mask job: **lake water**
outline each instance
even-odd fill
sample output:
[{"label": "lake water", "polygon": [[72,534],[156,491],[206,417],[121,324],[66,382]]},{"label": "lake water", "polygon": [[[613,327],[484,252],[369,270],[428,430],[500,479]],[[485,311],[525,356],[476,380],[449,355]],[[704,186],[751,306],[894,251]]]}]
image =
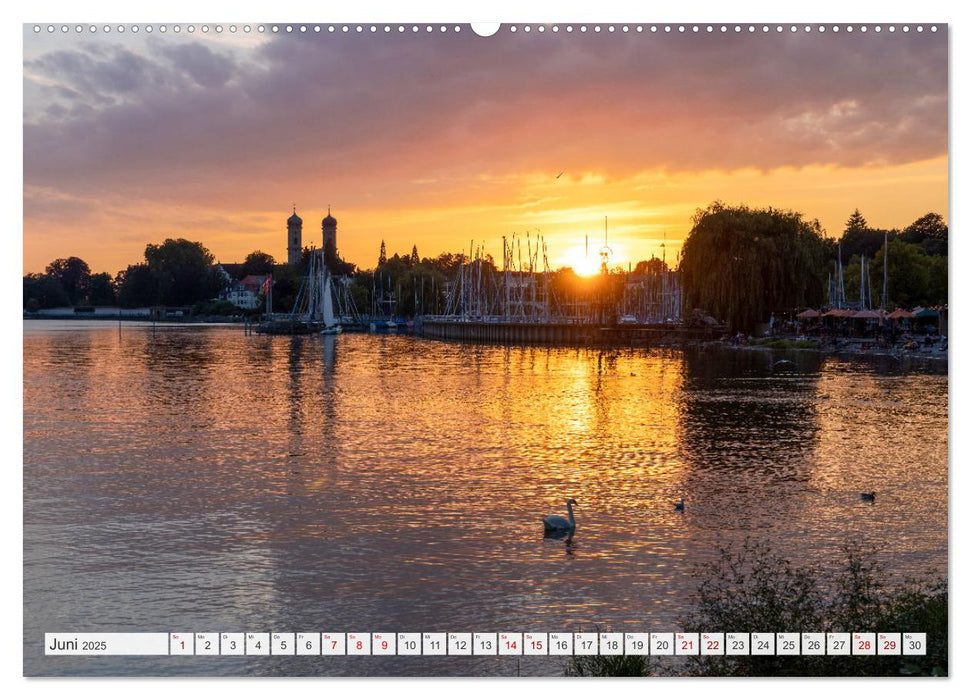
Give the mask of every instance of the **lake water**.
[{"label": "lake water", "polygon": [[[44,632],[405,631],[674,631],[691,608],[695,564],[713,559],[717,546],[753,535],[798,563],[825,571],[840,564],[839,546],[852,541],[873,544],[892,577],[947,572],[947,376],[894,371],[894,366],[824,359],[813,353],[791,353],[788,372],[772,364],[781,355],[741,351],[614,350],[460,345],[396,336],[284,337],[246,336],[239,327],[124,325],[90,322],[24,322],[24,671],[26,675],[203,674],[465,675],[562,674],[560,658],[258,658],[44,657]],[[543,538],[542,516],[564,511],[566,498],[576,497],[577,530],[572,542]],[[875,504],[860,502],[861,490],[878,492]],[[688,504],[682,515],[672,505],[683,496]]]}]

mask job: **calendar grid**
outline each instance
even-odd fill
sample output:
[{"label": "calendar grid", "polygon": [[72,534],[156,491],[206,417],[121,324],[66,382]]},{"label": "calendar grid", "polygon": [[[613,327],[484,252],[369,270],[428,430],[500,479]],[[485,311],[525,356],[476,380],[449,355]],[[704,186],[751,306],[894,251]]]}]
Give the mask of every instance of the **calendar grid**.
[{"label": "calendar grid", "polygon": [[198,656],[613,656],[623,655],[644,656],[925,656],[927,643],[926,633],[904,632],[508,632],[199,632],[137,633],[45,633],[45,656],[111,656],[115,655]]}]

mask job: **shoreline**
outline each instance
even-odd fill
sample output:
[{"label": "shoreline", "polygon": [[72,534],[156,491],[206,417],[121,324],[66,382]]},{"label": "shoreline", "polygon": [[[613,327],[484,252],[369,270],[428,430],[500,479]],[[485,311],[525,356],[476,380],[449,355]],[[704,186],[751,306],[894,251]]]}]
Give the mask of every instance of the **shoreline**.
[{"label": "shoreline", "polygon": [[[898,361],[907,360],[920,360],[947,367],[948,361],[948,350],[941,351],[939,342],[913,350],[908,350],[901,348],[862,348],[870,341],[850,339],[843,347],[830,347],[819,345],[815,347],[776,347],[760,344],[737,345],[724,341],[718,341],[720,345],[744,351],[781,352],[809,352],[827,356],[834,356],[843,359],[865,359],[878,360],[889,359]],[[779,340],[795,343],[800,339],[780,337]]]},{"label": "shoreline", "polygon": [[[868,341],[850,341],[842,347],[810,346],[796,344],[805,342],[806,338],[779,337],[774,340],[782,341],[785,345],[747,344],[738,344],[728,340],[709,340],[687,339],[679,342],[670,340],[653,344],[603,343],[578,344],[533,343],[443,339],[425,336],[418,333],[401,332],[397,334],[441,342],[464,344],[508,346],[565,347],[594,349],[694,349],[699,350],[714,349],[740,352],[779,353],[809,353],[824,357],[835,357],[841,360],[862,360],[874,362],[906,362],[914,370],[930,369],[936,373],[948,372],[948,350],[939,351],[939,343],[913,350],[882,348],[862,348]],[[161,319],[122,316],[120,321],[148,326],[159,324],[175,326],[237,326],[244,329],[247,325],[247,321],[222,317],[172,317]],[[120,317],[103,315],[83,318],[63,315],[25,315],[23,321],[83,322],[92,321],[118,322]],[[374,335],[388,336],[387,332]]]}]

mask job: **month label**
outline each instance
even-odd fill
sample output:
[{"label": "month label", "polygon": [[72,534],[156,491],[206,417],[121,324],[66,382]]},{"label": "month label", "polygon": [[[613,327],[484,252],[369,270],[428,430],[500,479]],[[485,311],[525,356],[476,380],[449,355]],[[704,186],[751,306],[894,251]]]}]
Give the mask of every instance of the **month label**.
[{"label": "month label", "polygon": [[170,652],[170,634],[166,633],[44,633],[44,654],[52,656],[114,656],[129,655],[168,656]]}]

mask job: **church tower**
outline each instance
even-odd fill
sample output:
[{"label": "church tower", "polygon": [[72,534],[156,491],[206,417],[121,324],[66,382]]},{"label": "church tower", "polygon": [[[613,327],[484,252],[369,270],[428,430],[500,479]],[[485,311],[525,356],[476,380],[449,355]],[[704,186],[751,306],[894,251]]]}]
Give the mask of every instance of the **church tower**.
[{"label": "church tower", "polygon": [[302,220],[296,213],[294,204],[293,215],[287,219],[287,236],[288,242],[287,251],[288,255],[287,257],[288,265],[292,266],[296,266],[300,264],[302,257]]},{"label": "church tower", "polygon": [[337,246],[336,242],[337,234],[337,220],[331,214],[329,205],[328,207],[328,215],[322,221],[322,239],[323,249],[326,253],[329,245],[332,253],[336,258],[337,252]]}]

